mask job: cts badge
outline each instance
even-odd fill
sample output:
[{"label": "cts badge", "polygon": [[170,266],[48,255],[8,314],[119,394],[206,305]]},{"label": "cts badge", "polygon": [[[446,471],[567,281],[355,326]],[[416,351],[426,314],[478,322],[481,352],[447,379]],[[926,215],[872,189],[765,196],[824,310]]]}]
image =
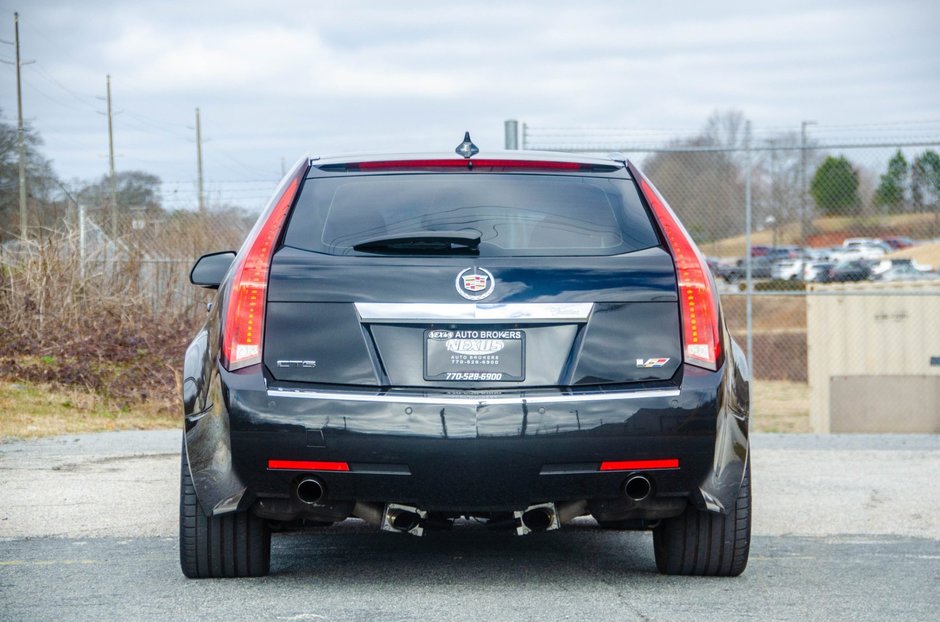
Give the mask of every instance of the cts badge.
[{"label": "cts badge", "polygon": [[317,360],[277,360],[276,364],[278,368],[313,368],[317,367]]},{"label": "cts badge", "polygon": [[670,358],[662,358],[636,359],[636,367],[641,368],[657,368],[662,367],[667,364]]},{"label": "cts badge", "polygon": [[455,284],[458,292],[461,296],[469,300],[480,300],[489,296],[493,291],[495,283],[492,274],[485,269],[477,267],[473,267],[462,270],[457,276]]}]

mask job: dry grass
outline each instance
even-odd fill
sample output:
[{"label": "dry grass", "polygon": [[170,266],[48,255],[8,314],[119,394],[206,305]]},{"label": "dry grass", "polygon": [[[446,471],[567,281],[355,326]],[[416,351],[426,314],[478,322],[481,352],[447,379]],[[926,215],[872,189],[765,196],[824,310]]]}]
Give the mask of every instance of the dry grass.
[{"label": "dry grass", "polygon": [[940,264],[940,242],[935,242],[907,248],[889,255],[890,258],[914,258],[918,263],[928,265],[937,268]]},{"label": "dry grass", "polygon": [[100,396],[88,391],[40,384],[0,382],[0,441],[14,439],[26,439],[65,434],[103,432],[107,431],[163,429],[180,427],[180,414],[167,410],[164,404],[144,402],[127,409],[118,408]]},{"label": "dry grass", "polygon": [[[805,331],[807,319],[806,312],[806,298],[802,296],[779,297],[769,296],[761,296],[759,292],[753,296],[753,323],[755,332],[780,332]],[[730,330],[735,333],[746,329],[746,300],[744,296],[723,296],[721,302],[723,314]]]},{"label": "dry grass", "polygon": [[[926,233],[935,230],[936,214],[926,213],[898,214],[879,216],[854,216],[818,218],[814,220],[812,229],[818,234],[818,243],[814,243],[812,234],[809,241],[814,246],[838,244],[846,237],[866,237],[893,234],[921,237]],[[740,235],[702,244],[701,249],[706,255],[718,257],[739,257],[744,255],[746,249],[745,236]],[[799,223],[788,223],[777,228],[777,240],[780,245],[800,244]],[[772,229],[752,232],[752,245],[772,245],[774,237]]]},{"label": "dry grass", "polygon": [[126,254],[122,260],[107,261],[86,259],[83,266],[74,236],[66,232],[53,232],[41,239],[13,246],[0,255],[0,380],[45,383],[74,387],[95,393],[126,409],[153,400],[175,400],[180,385],[179,368],[187,342],[201,319],[196,289],[186,285],[185,296],[172,296],[184,274],[181,267],[171,263],[160,273],[149,270],[139,255]]},{"label": "dry grass", "polygon": [[807,383],[779,381],[766,381],[756,380],[752,386],[752,431],[761,432],[776,432],[807,433],[811,432],[809,413],[809,388]]}]

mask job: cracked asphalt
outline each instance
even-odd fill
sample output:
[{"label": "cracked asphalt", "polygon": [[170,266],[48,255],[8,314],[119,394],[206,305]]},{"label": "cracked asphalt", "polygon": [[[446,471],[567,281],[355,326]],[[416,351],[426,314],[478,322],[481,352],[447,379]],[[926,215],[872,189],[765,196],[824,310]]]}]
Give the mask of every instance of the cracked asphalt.
[{"label": "cracked asphalt", "polygon": [[749,568],[737,580],[666,577],[656,575],[649,533],[603,531],[587,518],[562,531],[517,538],[488,532],[471,524],[449,533],[434,533],[422,539],[370,531],[354,520],[318,532],[274,535],[271,576],[262,579],[189,581],[179,573],[176,544],[179,431],[113,433],[0,444],[0,620],[153,620],[157,619],[348,620],[534,619],[583,620],[890,620],[935,620],[940,603],[940,436],[861,436],[761,435],[753,436],[754,533]]}]

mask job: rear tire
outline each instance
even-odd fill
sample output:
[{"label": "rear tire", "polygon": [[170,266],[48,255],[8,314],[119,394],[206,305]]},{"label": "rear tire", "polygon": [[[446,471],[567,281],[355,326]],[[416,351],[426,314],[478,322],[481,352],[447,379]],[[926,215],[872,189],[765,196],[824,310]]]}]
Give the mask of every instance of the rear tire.
[{"label": "rear tire", "polygon": [[189,578],[257,577],[269,574],[271,533],[265,522],[247,511],[237,512],[220,516],[207,516],[199,505],[189,468],[185,443],[181,453],[180,522],[179,541],[181,570]]},{"label": "rear tire", "polygon": [[656,564],[660,573],[673,575],[724,576],[739,576],[744,570],[748,561],[751,525],[751,503],[750,470],[748,462],[735,504],[728,514],[701,511],[690,505],[683,514],[677,517],[663,520],[653,531]]}]

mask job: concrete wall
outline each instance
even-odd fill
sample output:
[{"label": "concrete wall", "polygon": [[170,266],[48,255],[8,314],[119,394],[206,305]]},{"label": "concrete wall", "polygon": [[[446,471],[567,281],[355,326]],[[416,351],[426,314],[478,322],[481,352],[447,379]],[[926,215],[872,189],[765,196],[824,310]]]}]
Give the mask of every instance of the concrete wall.
[{"label": "concrete wall", "polygon": [[830,433],[854,432],[865,433],[940,433],[940,375],[926,376],[833,376],[830,380]]},{"label": "concrete wall", "polygon": [[[940,377],[940,283],[933,281],[882,283],[875,282],[817,285],[810,288],[813,293],[807,297],[807,342],[811,421],[814,431],[821,433],[835,432],[831,416],[834,410],[846,415],[867,400],[871,405],[865,409],[864,421],[859,420],[860,431],[868,431],[874,419],[882,418],[885,424],[878,431],[902,431],[903,425],[894,423],[903,407],[918,420],[927,420],[940,409],[936,399],[919,400],[916,394],[900,396],[897,392],[919,384],[908,385],[884,377]],[[852,431],[851,418],[840,417],[838,431]],[[830,388],[836,384],[841,386],[834,397]],[[861,396],[856,400],[848,393],[857,390]],[[891,394],[897,397],[896,406],[891,406]],[[848,409],[843,411],[843,400],[849,400]],[[863,378],[856,381],[846,377]]]}]

